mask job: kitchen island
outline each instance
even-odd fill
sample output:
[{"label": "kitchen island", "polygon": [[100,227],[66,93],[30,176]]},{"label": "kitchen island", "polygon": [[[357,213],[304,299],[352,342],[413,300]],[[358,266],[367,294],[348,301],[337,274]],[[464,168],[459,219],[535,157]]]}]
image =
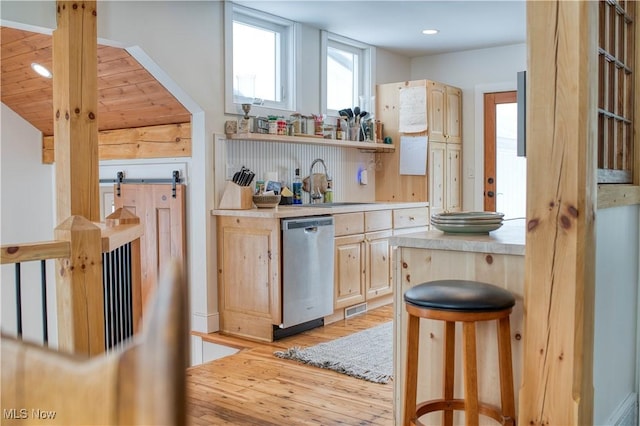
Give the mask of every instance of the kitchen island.
[{"label": "kitchen island", "polygon": [[[395,424],[401,424],[403,404],[404,378],[406,359],[406,339],[407,317],[403,299],[404,292],[409,288],[427,281],[445,279],[460,279],[481,281],[496,285],[511,291],[515,295],[516,304],[511,315],[511,329],[515,396],[517,401],[522,369],[523,317],[525,234],[525,219],[505,221],[501,228],[488,234],[450,234],[435,230],[391,237],[390,244],[395,247],[394,262],[394,318],[395,322],[394,345],[395,372],[394,407]],[[440,398],[442,393],[443,322],[421,319],[418,391],[418,401]],[[480,401],[500,406],[496,326],[494,322],[477,323],[478,388]],[[455,396],[463,398],[461,352],[461,328],[459,324],[456,329],[456,363]],[[441,413],[431,413],[423,417],[423,424],[440,424]],[[481,424],[495,424],[487,418],[481,417]],[[454,424],[460,424],[460,413],[456,413],[454,419]]]}]

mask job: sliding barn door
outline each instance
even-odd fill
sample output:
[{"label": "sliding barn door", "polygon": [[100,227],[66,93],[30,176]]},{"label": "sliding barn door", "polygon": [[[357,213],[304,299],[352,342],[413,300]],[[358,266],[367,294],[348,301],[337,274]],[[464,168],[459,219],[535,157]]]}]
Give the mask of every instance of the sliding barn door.
[{"label": "sliding barn door", "polygon": [[182,270],[185,271],[186,243],[185,218],[185,185],[176,185],[174,198],[173,184],[121,184],[120,196],[114,196],[115,208],[124,207],[135,213],[140,219],[144,227],[144,234],[141,238],[141,269],[142,273],[141,292],[144,317],[146,302],[155,290],[159,279],[159,275],[166,265],[169,259],[176,258],[182,262]]}]

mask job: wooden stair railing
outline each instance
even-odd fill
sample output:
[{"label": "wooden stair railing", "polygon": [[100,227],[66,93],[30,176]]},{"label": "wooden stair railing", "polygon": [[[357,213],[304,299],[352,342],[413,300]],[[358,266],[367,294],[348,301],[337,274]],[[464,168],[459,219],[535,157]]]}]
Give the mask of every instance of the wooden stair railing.
[{"label": "wooden stair railing", "polygon": [[41,306],[42,336],[42,341],[45,346],[48,345],[48,316],[46,262],[47,260],[61,258],[68,258],[70,254],[70,243],[67,241],[50,241],[46,242],[41,242],[2,246],[0,250],[0,264],[14,264],[15,276],[14,280],[16,307],[16,334],[18,338],[22,338],[23,330],[22,297],[22,282],[21,278],[22,270],[22,263],[36,261],[40,261],[40,289],[41,295],[40,302]]},{"label": "wooden stair railing", "polygon": [[[140,237],[144,231],[139,219],[126,209],[118,209],[102,223],[93,223],[80,216],[71,216],[54,229],[57,241],[1,246],[1,264],[15,263],[18,272],[21,262],[36,260],[56,259],[56,288],[57,302],[58,348],[62,351],[82,354],[97,355],[120,344],[138,331],[142,315],[140,249]],[[19,275],[17,271],[16,278],[17,305],[21,304]],[[18,337],[21,333],[21,317],[18,313]],[[46,343],[46,312],[43,316]],[[43,282],[47,278],[43,271]],[[41,291],[46,295],[46,288]]]},{"label": "wooden stair railing", "polygon": [[104,424],[115,425],[185,425],[185,378],[188,350],[188,332],[185,282],[178,262],[171,262],[165,270],[152,303],[151,314],[145,318],[142,330],[125,347],[106,354],[84,359],[20,341],[3,335],[1,339],[1,357],[2,361],[1,386],[4,425],[32,423],[74,425]]}]

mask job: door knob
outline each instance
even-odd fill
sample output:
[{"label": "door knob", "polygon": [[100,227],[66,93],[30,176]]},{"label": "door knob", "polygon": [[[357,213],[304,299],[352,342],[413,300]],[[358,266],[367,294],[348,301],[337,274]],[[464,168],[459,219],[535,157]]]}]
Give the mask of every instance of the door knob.
[{"label": "door knob", "polygon": [[488,197],[493,198],[495,195],[494,191],[488,191],[487,194]]}]

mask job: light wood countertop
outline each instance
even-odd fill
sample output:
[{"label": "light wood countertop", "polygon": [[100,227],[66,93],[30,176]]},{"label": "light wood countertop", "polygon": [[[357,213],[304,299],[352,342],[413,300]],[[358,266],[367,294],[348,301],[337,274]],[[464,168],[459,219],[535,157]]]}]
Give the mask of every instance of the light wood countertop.
[{"label": "light wood countertop", "polygon": [[361,204],[353,204],[328,207],[318,207],[310,204],[296,205],[280,205],[274,208],[256,208],[244,210],[231,210],[215,209],[210,212],[215,216],[233,216],[246,217],[269,218],[282,218],[308,216],[330,215],[334,214],[381,210],[428,207],[428,202],[364,202]]},{"label": "light wood countertop", "polygon": [[525,255],[525,219],[515,219],[513,220],[505,220],[502,227],[487,234],[452,234],[436,230],[395,236],[390,238],[390,244],[401,247],[446,250],[500,254]]}]

